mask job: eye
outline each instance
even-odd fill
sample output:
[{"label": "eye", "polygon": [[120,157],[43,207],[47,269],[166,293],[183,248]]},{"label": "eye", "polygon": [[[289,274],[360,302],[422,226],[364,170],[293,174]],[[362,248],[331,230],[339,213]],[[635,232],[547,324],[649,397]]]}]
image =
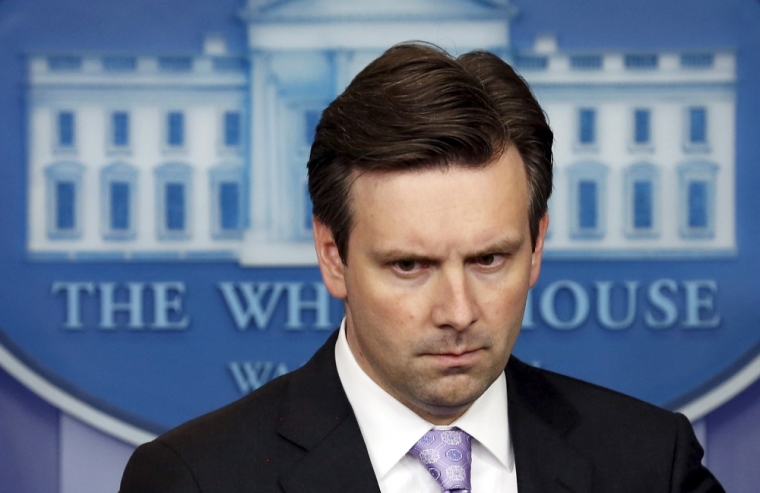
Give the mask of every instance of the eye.
[{"label": "eye", "polygon": [[391,261],[389,265],[396,276],[407,279],[416,278],[426,272],[426,269],[430,267],[430,262],[422,259],[410,258]]},{"label": "eye", "polygon": [[497,258],[495,254],[487,254],[481,256],[476,259],[477,263],[484,266],[488,266],[492,265],[496,262]]},{"label": "eye", "polygon": [[489,271],[496,270],[500,268],[504,263],[507,257],[505,254],[497,253],[491,253],[485,254],[473,258],[471,262],[477,267]]},{"label": "eye", "polygon": [[395,266],[402,272],[411,272],[418,266],[418,262],[416,260],[408,259],[405,259],[394,262]]}]

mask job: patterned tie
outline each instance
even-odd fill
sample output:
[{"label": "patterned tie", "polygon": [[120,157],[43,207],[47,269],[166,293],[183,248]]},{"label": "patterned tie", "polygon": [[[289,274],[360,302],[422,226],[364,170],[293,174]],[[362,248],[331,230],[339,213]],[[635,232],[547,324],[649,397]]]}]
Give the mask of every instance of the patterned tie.
[{"label": "patterned tie", "polygon": [[417,457],[443,489],[443,493],[471,493],[470,481],[471,461],[471,443],[472,437],[458,428],[453,428],[448,430],[439,430],[433,429],[426,433],[412,448],[410,452]]}]

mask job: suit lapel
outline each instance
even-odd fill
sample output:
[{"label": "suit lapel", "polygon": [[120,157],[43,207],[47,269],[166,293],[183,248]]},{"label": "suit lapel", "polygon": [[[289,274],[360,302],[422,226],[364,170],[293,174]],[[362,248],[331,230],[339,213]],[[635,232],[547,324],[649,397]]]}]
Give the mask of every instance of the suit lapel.
[{"label": "suit lapel", "polygon": [[592,467],[589,460],[568,444],[566,437],[581,418],[574,407],[566,401],[553,385],[543,374],[512,357],[507,367],[507,376],[510,432],[514,449],[519,493],[540,493],[563,492],[583,493],[591,491]]},{"label": "suit lapel", "polygon": [[340,382],[335,364],[334,349],[337,336],[337,331],[301,370],[294,373],[281,409],[278,431],[281,436],[306,450],[304,457],[289,471],[280,478],[280,484],[287,493],[313,493],[356,492],[381,493],[357,421]]},{"label": "suit lapel", "polygon": [[[305,456],[280,478],[280,484],[287,493],[380,492],[362,435],[337,373],[334,356],[337,331],[301,370],[294,373],[281,409],[278,431],[281,436],[304,449]],[[542,373],[512,357],[506,369],[509,406],[509,422],[515,457],[519,493],[586,493],[591,491],[592,469],[590,461],[568,444],[566,438],[580,419],[577,412]]]},{"label": "suit lapel", "polygon": [[381,493],[360,432],[356,419],[352,416],[343,421],[323,440],[308,452],[304,458],[295,465],[288,475],[282,476],[280,484],[287,493],[315,493],[356,492]]}]

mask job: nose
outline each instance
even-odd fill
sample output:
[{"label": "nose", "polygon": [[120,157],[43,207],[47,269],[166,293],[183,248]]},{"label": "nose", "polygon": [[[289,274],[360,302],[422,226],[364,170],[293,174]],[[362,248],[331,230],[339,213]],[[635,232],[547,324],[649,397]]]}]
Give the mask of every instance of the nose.
[{"label": "nose", "polygon": [[451,269],[442,271],[437,281],[436,298],[433,305],[432,315],[433,323],[439,328],[452,328],[458,331],[468,328],[477,320],[479,315],[477,303],[466,275],[464,269]]}]

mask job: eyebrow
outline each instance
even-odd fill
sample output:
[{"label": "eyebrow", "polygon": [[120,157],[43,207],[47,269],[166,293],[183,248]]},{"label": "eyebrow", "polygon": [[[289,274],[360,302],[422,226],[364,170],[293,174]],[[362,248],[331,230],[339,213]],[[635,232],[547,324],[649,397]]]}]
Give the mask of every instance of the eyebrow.
[{"label": "eyebrow", "polygon": [[525,242],[525,235],[521,235],[516,237],[508,237],[500,240],[488,246],[467,255],[466,258],[474,258],[495,253],[500,253],[511,254],[517,251]]},{"label": "eyebrow", "polygon": [[[426,254],[416,253],[412,250],[405,250],[394,248],[384,251],[374,250],[370,252],[370,257],[376,261],[382,263],[388,263],[400,260],[414,260],[426,263],[435,263],[440,260]],[[471,259],[486,255],[498,253],[511,254],[517,251],[525,242],[525,236],[521,236],[504,238],[478,250],[465,254],[464,259]]]}]

